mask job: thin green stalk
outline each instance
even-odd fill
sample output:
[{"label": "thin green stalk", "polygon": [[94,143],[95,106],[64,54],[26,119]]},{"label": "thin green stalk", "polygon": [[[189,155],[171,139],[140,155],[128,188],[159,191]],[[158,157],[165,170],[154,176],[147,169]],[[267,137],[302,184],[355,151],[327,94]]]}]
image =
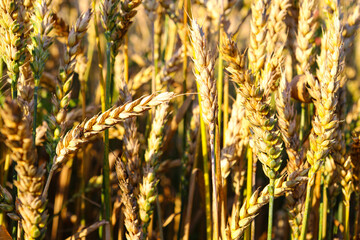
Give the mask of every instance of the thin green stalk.
[{"label": "thin green stalk", "polygon": [[356,240],[358,233],[359,216],[360,215],[359,212],[360,196],[357,192],[355,195],[355,216],[354,227],[354,231],[353,240]]},{"label": "thin green stalk", "polygon": [[[3,173],[3,179],[2,186],[6,186],[7,179],[10,165],[10,154],[8,153],[6,153],[4,166]],[[3,225],[4,219],[5,215],[4,217],[4,212],[1,212],[0,217],[0,225]]]},{"label": "thin green stalk", "polygon": [[322,228],[322,239],[325,239],[327,234],[328,216],[327,211],[328,213],[328,195],[327,190],[328,192],[328,188],[327,184],[324,184],[323,189],[322,198],[323,196],[323,212],[322,219],[323,223]]},{"label": "thin green stalk", "polygon": [[128,34],[126,33],[124,37],[123,51],[124,61],[124,79],[126,84],[128,84],[129,76],[129,65],[128,48]]},{"label": "thin green stalk", "polygon": [[306,114],[306,107],[305,103],[301,103],[301,111],[300,126],[299,139],[301,143],[303,140],[305,130]]},{"label": "thin green stalk", "polygon": [[306,197],[305,204],[305,208],[303,217],[301,233],[300,238],[300,240],[304,240],[306,239],[306,235],[308,226],[308,222],[311,205],[312,199],[312,193],[313,191],[312,186],[308,180],[307,187]]},{"label": "thin green stalk", "polygon": [[342,201],[339,202],[338,211],[338,218],[341,224],[344,224],[344,207],[345,209],[344,202]]},{"label": "thin green stalk", "polygon": [[156,201],[156,206],[157,210],[158,222],[159,228],[160,240],[164,240],[164,236],[162,222],[161,207],[158,195],[157,194]]},{"label": "thin green stalk", "polygon": [[[223,89],[223,58],[221,52],[219,52],[218,65],[218,74],[217,83],[218,101],[218,118],[219,132],[221,132],[222,113],[222,107]],[[220,40],[219,46],[221,46],[222,42],[221,37],[219,37],[219,42]],[[219,32],[220,32],[221,32],[221,28],[220,26]]]},{"label": "thin green stalk", "polygon": [[11,87],[12,99],[16,99],[17,97],[17,83],[18,75],[14,75],[11,80]]},{"label": "thin green stalk", "polygon": [[[250,199],[252,195],[252,190],[253,186],[252,182],[253,176],[253,155],[251,147],[249,146],[247,150],[247,179],[246,183],[247,183],[246,189],[247,207],[251,206],[250,205]],[[251,228],[249,225],[245,231],[244,240],[250,240],[251,238]]]},{"label": "thin green stalk", "polygon": [[[183,63],[182,73],[183,77],[183,92],[186,93],[187,91],[187,81],[188,61],[187,57],[188,47],[187,48],[188,40],[188,29],[189,28],[185,27],[183,28],[185,39],[184,37],[183,48],[184,48]],[[191,5],[191,0],[184,0],[183,3],[183,9],[186,11],[183,11],[183,26],[187,26],[188,24],[188,18],[192,18]],[[185,150],[186,140],[186,133],[185,135],[186,123],[188,118],[187,113],[185,113],[183,123],[180,127],[183,131],[183,146]],[[183,97],[182,102],[185,102],[186,96],[184,93]]]},{"label": "thin green stalk", "polygon": [[93,60],[94,52],[95,48],[95,44],[92,40],[90,45],[87,56],[88,61],[87,63],[86,70],[84,74],[84,82],[87,83],[89,78],[90,73]]},{"label": "thin green stalk", "polygon": [[327,239],[330,240],[332,239],[332,234],[333,224],[334,210],[331,206],[329,216],[327,223],[328,224],[327,227]]},{"label": "thin green stalk", "polygon": [[[226,131],[228,127],[229,115],[229,79],[226,77],[225,76],[224,83],[224,103],[223,121],[223,132],[225,132]],[[224,133],[223,135],[223,146],[224,146],[226,142],[226,137]]]},{"label": "thin green stalk", "polygon": [[154,66],[155,82],[156,85],[156,77],[158,76],[159,70],[159,61],[161,58],[161,45],[160,47],[161,39],[161,30],[159,24],[155,24],[156,21],[161,21],[161,14],[158,13],[157,16],[158,19],[155,20],[153,24],[154,29],[153,34],[154,34],[153,37],[153,56]]},{"label": "thin green stalk", "polygon": [[35,147],[36,132],[37,123],[36,125],[37,118],[37,110],[38,94],[38,87],[40,80],[40,78],[35,78],[34,96],[34,104],[33,121],[33,127],[32,131],[33,139],[33,144]]},{"label": "thin green stalk", "polygon": [[[18,74],[15,75],[14,74],[11,80],[11,85],[12,99],[16,99],[17,97],[17,84]],[[18,232],[17,223],[16,221],[12,221],[12,237],[14,238],[16,237]],[[16,162],[14,161],[12,162],[13,170],[12,169],[13,178],[12,176],[13,184],[17,179],[17,174],[15,170]],[[13,199],[16,199],[17,193],[17,189],[14,184],[13,187],[12,193]]]},{"label": "thin green stalk", "polygon": [[323,226],[324,218],[323,220],[324,214],[326,218],[326,213],[324,211],[323,193],[324,189],[324,173],[322,173],[321,176],[321,180],[320,189],[322,189],[320,198],[319,213],[319,226],[318,235],[318,239],[321,240],[323,235]]},{"label": "thin green stalk", "polygon": [[[106,220],[110,222],[111,210],[110,187],[110,182],[109,155],[109,131],[105,129],[104,140],[104,149],[103,172],[103,203],[102,203],[105,208],[105,216],[104,214],[105,220]],[[106,80],[105,99],[105,108],[109,110],[110,104],[110,93],[111,71],[111,65],[112,67],[111,60],[111,43],[109,42],[108,41],[106,50],[107,70]]]},{"label": "thin green stalk", "polygon": [[[212,233],[211,222],[211,210],[210,189],[210,179],[209,175],[208,158],[208,151],[207,146],[206,131],[205,124],[202,117],[202,114],[200,114],[200,122],[201,140],[202,148],[203,166],[203,170],[205,186],[205,202],[206,222],[206,226],[207,240],[211,240]],[[198,98],[200,110],[201,113],[201,97],[202,96],[198,95]],[[200,88],[199,87],[197,83],[197,88]]]},{"label": "thin green stalk", "polygon": [[[156,65],[158,64],[156,59],[155,61],[155,24],[153,21],[152,26],[152,31],[151,29],[152,40],[151,42],[152,46],[152,58],[153,68],[154,66],[153,72],[151,84],[151,92],[154,93],[156,92],[156,78],[158,70],[157,66]],[[152,116],[154,115],[153,113]]]},{"label": "thin green stalk", "polygon": [[349,240],[350,238],[350,224],[349,220],[350,210],[350,201],[347,200],[346,199],[344,204],[345,206],[345,211],[344,228],[344,238],[345,240]]},{"label": "thin green stalk", "polygon": [[[93,18],[94,16],[94,23],[95,35],[95,39],[97,47],[98,59],[99,62],[98,62],[100,78],[101,97],[101,103],[102,111],[103,113],[106,109],[105,104],[105,82],[103,74],[103,66],[102,61],[103,57],[102,56],[101,45],[99,36],[99,32],[97,24],[98,23],[97,19],[97,15],[95,11]],[[92,8],[95,9],[96,9],[96,0],[93,0],[92,3]]]},{"label": "thin green stalk", "polygon": [[4,63],[2,58],[0,58],[0,76],[1,80],[3,76],[3,63]]},{"label": "thin green stalk", "polygon": [[[188,37],[187,31],[187,27],[183,28],[185,39],[183,43],[184,52],[182,69],[183,81],[183,93],[185,93],[186,93],[187,89],[187,83],[186,85],[187,77],[187,35]],[[185,112],[183,122],[182,120],[182,125],[179,126],[179,132],[182,133],[182,144],[184,152],[185,153],[187,137],[186,138],[186,133],[185,128],[186,130],[187,116],[187,112]],[[183,5],[183,7],[186,11],[183,11],[183,20],[184,26],[187,26],[188,17],[186,13],[187,12],[188,8],[188,0],[184,0]],[[185,207],[185,203],[184,202],[186,198],[184,188],[182,192],[180,192],[181,196],[181,208],[182,214]],[[183,214],[180,215],[180,216],[178,232],[177,237],[178,240],[181,239],[181,230],[183,223]],[[186,95],[184,94],[182,98],[182,103],[184,103],[186,98]]]},{"label": "thin green stalk", "polygon": [[274,179],[270,179],[269,190],[270,197],[269,200],[269,209],[268,220],[268,224],[267,239],[270,240],[272,239],[272,233],[273,219],[274,201],[274,195],[275,181]]}]

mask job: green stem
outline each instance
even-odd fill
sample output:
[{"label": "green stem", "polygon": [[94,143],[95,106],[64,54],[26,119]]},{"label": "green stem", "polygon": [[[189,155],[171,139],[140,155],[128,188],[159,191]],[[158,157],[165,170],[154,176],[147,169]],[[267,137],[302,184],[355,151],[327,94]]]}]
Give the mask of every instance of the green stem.
[{"label": "green stem", "polygon": [[[10,155],[9,153],[10,152],[6,153],[4,166],[3,173],[3,179],[2,186],[6,186],[7,179],[10,165]],[[0,219],[0,225],[3,225],[4,218],[5,216],[4,212],[1,212]]]},{"label": "green stem", "polygon": [[37,123],[36,125],[37,117],[37,110],[38,94],[38,84],[40,80],[41,79],[37,78],[35,79],[34,96],[34,104],[33,121],[33,128],[32,132],[33,136],[33,145],[35,146],[36,135],[36,131]]},{"label": "green stem", "polygon": [[320,189],[322,189],[323,191],[322,190],[320,198],[319,215],[319,226],[318,235],[318,239],[321,240],[323,235],[323,219],[324,213],[325,215],[326,217],[326,213],[323,212],[325,211],[324,210],[323,194],[324,188],[324,176],[322,172],[321,178],[321,182]]},{"label": "green stem", "polygon": [[328,185],[325,183],[323,187],[323,194],[322,192],[323,198],[323,211],[322,222],[323,220],[322,229],[322,239],[325,239],[327,234],[328,216],[328,197],[328,192],[327,194],[328,189]]},{"label": "green stem", "polygon": [[157,194],[156,201],[157,214],[158,218],[159,230],[160,240],[164,240],[164,236],[162,222],[161,208],[158,195]]},{"label": "green stem", "polygon": [[300,127],[299,138],[300,142],[302,142],[304,137],[305,128],[306,116],[306,105],[303,103],[301,103],[301,110]]},{"label": "green stem", "polygon": [[[153,67],[154,67],[152,79],[151,84],[151,92],[154,93],[156,92],[156,78],[158,70],[157,63],[158,65],[157,59],[155,59],[155,25],[153,21],[152,26],[152,33],[151,31],[152,37],[152,55]],[[152,116],[154,115],[153,113]]]},{"label": "green stem", "polygon": [[2,58],[0,58],[0,76],[1,80],[3,76],[3,63],[4,63]]},{"label": "green stem", "polygon": [[[305,240],[308,226],[308,222],[311,205],[312,197],[312,185],[310,182],[310,180],[308,180],[307,187],[306,197],[305,204],[305,208],[303,217],[301,233],[300,238],[300,240]],[[315,173],[312,174],[315,175]],[[314,175],[313,177],[315,177]],[[311,172],[311,169],[310,170]]]},{"label": "green stem", "polygon": [[[100,40],[99,35],[97,16],[96,11],[94,14],[94,22],[95,36],[95,40],[97,48],[98,58],[98,62],[100,78],[101,98],[101,107],[103,112],[106,110],[105,105],[106,100],[105,99],[105,82],[103,74],[103,58],[102,53]],[[96,9],[96,0],[93,0],[92,3],[92,8],[95,9]]]},{"label": "green stem", "polygon": [[16,74],[13,78],[12,76],[11,83],[11,87],[12,99],[16,99],[17,97],[17,80],[18,76]]},{"label": "green stem", "polygon": [[[251,206],[250,205],[250,201],[252,194],[252,189],[253,169],[253,155],[251,147],[249,146],[247,150],[247,179],[246,183],[247,183],[246,193],[247,203],[247,207]],[[244,240],[250,240],[251,238],[251,224],[245,231]]]},{"label": "green stem", "polygon": [[[12,99],[16,99],[17,97],[17,86],[18,74],[14,74],[11,79],[11,85]],[[13,238],[17,236],[17,223],[16,221],[12,221],[13,226],[12,227],[12,236]],[[12,180],[13,184],[17,179],[17,174],[15,170],[16,163],[14,160],[12,164],[13,168],[13,176]],[[17,193],[17,189],[14,184],[13,186],[12,195],[14,200],[16,199]]]},{"label": "green stem", "polygon": [[[105,220],[109,221],[110,223],[111,210],[110,187],[110,182],[109,155],[109,131],[105,129],[104,140],[104,149],[103,172],[103,205],[105,208]],[[111,43],[107,42],[106,54],[107,66],[106,84],[105,95],[105,108],[109,110],[110,104],[110,93],[111,71]]]},{"label": "green stem", "polygon": [[[202,114],[200,114],[200,121],[201,139],[202,147],[203,167],[204,174],[205,190],[205,202],[206,222],[206,226],[207,240],[211,240],[211,210],[210,189],[210,179],[209,175],[208,158],[207,142],[206,135],[206,131],[205,124],[202,117]],[[201,98],[199,94],[198,97],[200,109],[200,113],[201,111]]]},{"label": "green stem", "polygon": [[124,50],[123,54],[124,58],[124,79],[126,84],[128,84],[129,76],[129,65],[128,48],[128,34],[126,33],[124,37],[123,52]]},{"label": "green stem", "polygon": [[345,210],[344,228],[344,238],[345,240],[349,240],[350,238],[350,225],[349,221],[350,209],[350,201],[348,200],[344,200]]},{"label": "green stem", "polygon": [[[227,130],[228,126],[229,116],[229,79],[226,77],[225,76],[224,83],[224,97],[223,95],[224,100],[224,104],[223,121],[223,133]],[[223,147],[224,146],[226,142],[226,138],[225,134],[223,134]]]},{"label": "green stem", "polygon": [[[214,129],[209,131],[209,136],[213,135],[215,139],[210,139],[211,162],[212,191],[212,204],[213,208],[212,210],[213,216],[212,220],[213,224],[213,239],[219,239],[219,210],[218,197],[217,199],[218,193],[216,177],[216,158],[215,147],[216,149],[215,143],[216,129]],[[213,124],[216,125],[216,123]]]},{"label": "green stem", "polygon": [[[222,107],[223,89],[223,60],[221,52],[219,52],[219,57],[218,62],[219,60],[218,69],[217,87],[218,97],[218,118],[219,132],[221,132],[222,113]],[[220,36],[219,41],[220,41],[219,45],[221,46],[221,40],[222,38]],[[219,29],[220,31],[222,30],[220,29]]]},{"label": "green stem", "polygon": [[355,198],[355,216],[354,227],[354,231],[353,240],[356,240],[357,238],[358,232],[359,216],[360,215],[359,212],[360,196],[358,193],[356,193]]},{"label": "green stem", "polygon": [[333,223],[334,212],[333,207],[330,207],[329,220],[328,218],[327,225],[327,239],[330,240],[332,239],[332,235]]},{"label": "green stem", "polygon": [[269,200],[269,207],[268,222],[268,226],[267,239],[270,240],[272,239],[272,233],[273,219],[274,201],[274,193],[275,183],[275,179],[270,179],[269,190],[270,197]]}]

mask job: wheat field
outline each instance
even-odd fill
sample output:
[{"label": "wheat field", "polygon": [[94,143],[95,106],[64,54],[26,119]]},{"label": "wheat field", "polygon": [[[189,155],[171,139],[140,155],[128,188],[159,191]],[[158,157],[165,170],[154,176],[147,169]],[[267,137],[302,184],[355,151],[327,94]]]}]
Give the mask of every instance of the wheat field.
[{"label": "wheat field", "polygon": [[253,240],[360,239],[360,73],[360,40],[357,34],[360,24],[360,0],[62,0],[0,0],[0,239],[105,239],[160,239]]}]

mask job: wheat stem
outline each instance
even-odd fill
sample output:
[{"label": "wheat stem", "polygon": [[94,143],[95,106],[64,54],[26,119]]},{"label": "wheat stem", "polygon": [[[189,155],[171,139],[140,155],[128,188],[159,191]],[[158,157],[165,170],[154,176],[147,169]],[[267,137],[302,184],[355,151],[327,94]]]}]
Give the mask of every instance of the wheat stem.
[{"label": "wheat stem", "polygon": [[320,193],[321,195],[319,201],[320,201],[319,210],[319,222],[318,239],[321,240],[322,238],[322,236],[324,232],[323,225],[324,215],[326,219],[326,212],[324,210],[324,201],[323,197],[324,185],[324,174],[322,170],[321,177],[320,189],[321,193]]},{"label": "wheat stem", "polygon": [[355,196],[355,216],[354,227],[354,231],[353,240],[356,240],[358,235],[359,223],[359,218],[360,214],[359,212],[360,208],[359,207],[360,200],[360,196],[356,191]]},{"label": "wheat stem", "polygon": [[[253,176],[253,157],[252,148],[250,147],[248,147],[247,152],[247,178],[246,193],[247,203],[247,207],[250,207],[250,199],[252,195],[252,190],[253,186],[252,182]],[[250,240],[251,238],[251,227],[248,227],[245,232],[244,239],[246,240]]]},{"label": "wheat stem", "polygon": [[344,238],[345,240],[349,240],[350,238],[350,220],[349,222],[350,218],[349,219],[350,215],[350,202],[349,200],[345,200],[345,211],[344,228]]},{"label": "wheat stem", "polygon": [[[109,132],[107,128],[104,133],[104,149],[103,172],[103,199],[104,197],[103,203],[102,203],[105,208],[105,220],[110,222],[111,210],[110,190],[109,169]],[[105,110],[109,109],[110,105],[111,98],[110,93],[110,85],[112,72],[111,53],[111,47],[112,47],[110,42],[107,42],[106,55],[106,62],[107,66],[105,96]]]},{"label": "wheat stem", "polygon": [[272,233],[273,221],[274,203],[274,199],[275,183],[274,179],[270,179],[270,183],[268,187],[270,189],[268,190],[270,195],[269,202],[269,209],[268,220],[268,224],[267,239],[270,240],[272,239]]},{"label": "wheat stem", "polygon": [[[208,152],[206,134],[206,129],[202,114],[200,114],[200,128],[201,140],[202,152],[203,166],[203,170],[205,189],[205,204],[206,220],[206,224],[207,240],[211,240],[212,233],[211,231],[212,227],[211,222],[211,212],[210,181],[209,173],[208,160]],[[199,94],[198,98],[200,110],[200,113],[202,108],[201,103],[201,97]]]},{"label": "wheat stem", "polygon": [[311,202],[310,199],[312,199],[313,186],[310,182],[310,179],[307,184],[306,199],[305,203],[305,207],[303,216],[301,233],[300,238],[300,240],[305,240],[308,226],[308,222],[309,214],[311,206]]}]

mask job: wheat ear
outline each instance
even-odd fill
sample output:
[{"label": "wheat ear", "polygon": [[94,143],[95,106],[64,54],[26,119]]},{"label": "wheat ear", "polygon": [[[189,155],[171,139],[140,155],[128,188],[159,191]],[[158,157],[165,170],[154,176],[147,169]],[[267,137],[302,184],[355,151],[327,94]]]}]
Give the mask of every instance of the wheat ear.
[{"label": "wheat ear", "polygon": [[[290,86],[285,77],[285,73],[282,73],[280,84],[276,97],[276,106],[279,126],[285,146],[288,157],[287,167],[287,171],[290,177],[292,174],[300,169],[304,169],[304,162],[303,151],[299,151],[300,142],[296,127],[296,114],[293,103],[291,101],[291,91]],[[286,194],[286,204],[289,214],[289,221],[291,228],[291,234],[294,239],[298,239],[300,235],[301,225],[302,218],[305,200],[306,184],[299,184],[293,191]]]},{"label": "wheat ear", "polygon": [[322,42],[322,52],[318,61],[319,68],[317,76],[318,76],[318,80],[308,73],[307,74],[310,94],[314,100],[314,105],[316,109],[315,115],[312,121],[313,128],[309,137],[310,145],[310,149],[307,153],[307,161],[311,166],[309,170],[305,210],[302,227],[301,238],[299,239],[304,239],[307,231],[307,224],[310,207],[310,202],[312,198],[312,190],[315,180],[315,174],[328,156],[336,139],[337,129],[339,123],[338,116],[336,113],[336,107],[338,103],[338,92],[340,85],[339,71],[341,67],[342,47],[341,26],[339,16],[336,12],[332,18],[332,22],[324,37],[325,41]]},{"label": "wheat ear", "polygon": [[4,105],[0,110],[1,116],[4,122],[4,126],[0,131],[7,137],[5,142],[12,152],[11,157],[17,164],[15,168],[19,178],[14,183],[18,190],[18,197],[19,203],[18,210],[21,216],[21,224],[25,234],[25,239],[43,239],[45,236],[47,220],[46,199],[41,195],[44,184],[44,178],[45,170],[43,165],[39,166],[36,161],[36,153],[32,139],[31,127],[27,121],[23,118],[18,102],[7,99]]},{"label": "wheat ear", "polygon": [[228,128],[225,132],[226,143],[221,151],[221,165],[222,177],[224,181],[229,175],[231,170],[236,163],[237,157],[236,152],[243,152],[247,145],[249,140],[249,130],[248,132],[249,125],[245,117],[245,109],[240,100],[240,96],[238,94],[232,109],[231,116],[228,124]]},{"label": "wheat ear", "polygon": [[90,119],[74,127],[64,135],[57,145],[53,165],[50,171],[44,190],[43,195],[46,196],[52,176],[56,170],[81,148],[82,145],[90,141],[90,139],[107,129],[126,119],[137,116],[141,113],[148,110],[152,107],[156,106],[169,101],[173,98],[174,94],[170,92],[165,92],[158,95],[154,94],[146,96],[120,106],[111,108],[102,113],[97,114]]},{"label": "wheat ear", "polygon": [[311,64],[312,58],[311,60],[311,55],[313,46],[312,39],[316,28],[314,16],[313,16],[315,8],[315,0],[302,0],[300,3],[299,15],[297,35],[297,44],[295,52],[296,58],[298,62],[297,69],[297,74],[304,74],[308,69]]},{"label": "wheat ear", "polygon": [[217,196],[218,192],[216,180],[215,159],[215,131],[217,119],[217,100],[216,81],[214,77],[214,70],[215,60],[208,49],[208,47],[205,36],[202,30],[195,20],[191,20],[190,37],[194,51],[194,57],[193,59],[195,67],[195,77],[198,84],[198,87],[201,99],[201,111],[204,121],[209,127],[210,148],[211,156],[211,166],[213,198],[213,214],[214,234],[218,233],[218,205]]},{"label": "wheat ear", "polygon": [[163,139],[163,130],[165,123],[168,111],[168,104],[162,104],[156,109],[151,131],[149,136],[148,143],[148,147],[145,153],[145,165],[143,169],[143,180],[140,186],[140,190],[138,203],[140,210],[140,217],[142,221],[142,228],[145,235],[147,234],[147,228],[150,222],[150,218],[154,208],[154,204],[157,197],[157,185],[158,181],[156,175],[159,165],[159,159],[162,153],[161,151],[161,147]]},{"label": "wheat ear", "polygon": [[[271,195],[268,190],[270,189],[270,185],[266,185],[262,191],[256,190],[252,195],[250,199],[249,204],[247,204],[247,200],[243,203],[239,213],[239,217],[238,228],[230,230],[231,234],[231,239],[240,239],[243,234],[245,230],[256,217],[263,206],[269,203]],[[300,182],[306,181],[306,177],[303,177],[307,171],[307,170],[292,173],[295,176],[291,176],[291,180],[286,180],[286,176],[283,176],[275,180],[274,189],[274,195],[276,198],[281,196],[285,193],[293,190]]]},{"label": "wheat ear", "polygon": [[283,0],[273,0],[275,1],[271,1],[269,18],[267,22],[267,30],[268,28],[267,37],[267,53],[271,55],[274,51],[275,53],[276,48],[281,47],[286,41],[287,36],[286,33],[286,25],[284,21],[289,7],[291,6],[289,2],[289,0],[281,1]]},{"label": "wheat ear", "polygon": [[26,43],[26,37],[24,36],[25,20],[25,11],[23,6],[20,1],[10,0],[4,0],[0,2],[0,22],[1,20],[0,32],[1,36],[4,36],[0,44],[0,54],[3,58],[8,70],[8,74],[11,80],[12,97],[15,98],[17,97],[17,83],[19,75],[20,67],[24,64],[26,57],[25,53]]},{"label": "wheat ear", "polygon": [[135,186],[130,183],[130,179],[125,166],[121,159],[117,159],[116,164],[116,171],[122,196],[121,200],[124,205],[125,226],[128,232],[126,235],[126,239],[143,239],[143,235],[141,231],[140,224],[138,217],[138,210],[135,197],[133,191],[134,190],[133,186]]},{"label": "wheat ear", "polygon": [[[140,181],[140,163],[139,154],[140,144],[137,137],[137,133],[136,118],[131,118],[124,121],[124,126],[125,132],[123,140],[124,144],[124,148],[126,159],[126,165],[127,173],[130,178],[130,182],[134,189],[134,195],[137,196],[138,192],[138,184]],[[127,102],[132,101],[132,96],[128,89],[128,85],[126,84],[125,79],[119,80],[120,84],[120,88],[119,92],[123,99]]]},{"label": "wheat ear", "polygon": [[263,67],[265,62],[266,52],[266,41],[267,29],[266,25],[267,17],[267,2],[264,0],[261,0],[252,2],[251,9],[252,15],[250,27],[250,44],[248,52],[249,66],[253,73],[257,75]]},{"label": "wheat ear", "polygon": [[118,49],[122,43],[122,41],[130,26],[132,22],[132,20],[135,16],[137,12],[136,9],[141,3],[141,0],[126,0],[122,1],[118,0],[103,0],[101,4],[101,9],[102,23],[105,30],[105,36],[112,45],[112,52],[115,53]]}]

